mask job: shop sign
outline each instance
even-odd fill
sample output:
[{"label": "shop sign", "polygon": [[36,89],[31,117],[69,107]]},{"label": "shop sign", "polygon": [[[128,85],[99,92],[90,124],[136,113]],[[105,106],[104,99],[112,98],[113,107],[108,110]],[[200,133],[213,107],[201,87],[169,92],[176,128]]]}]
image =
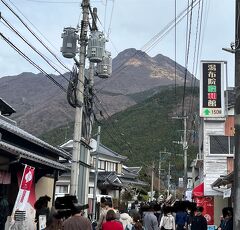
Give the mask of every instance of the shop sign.
[{"label": "shop sign", "polygon": [[201,68],[200,91],[200,116],[203,117],[224,117],[225,115],[224,89],[224,62],[216,61],[201,61]]}]

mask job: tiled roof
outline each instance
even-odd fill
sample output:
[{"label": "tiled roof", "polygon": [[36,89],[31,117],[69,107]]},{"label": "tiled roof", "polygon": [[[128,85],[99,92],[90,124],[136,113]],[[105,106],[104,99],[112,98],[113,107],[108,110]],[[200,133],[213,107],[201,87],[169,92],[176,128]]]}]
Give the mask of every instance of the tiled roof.
[{"label": "tiled roof", "polygon": [[115,152],[109,148],[107,147],[102,144],[100,144],[99,147],[99,153],[103,155],[109,156],[115,158],[117,158],[124,161],[128,159],[127,158],[126,156],[123,156]]},{"label": "tiled roof", "polygon": [[[123,156],[114,151],[102,144],[100,144],[99,147],[99,154],[114,158],[123,161],[127,160],[127,157],[125,156]],[[69,140],[69,141],[65,143],[62,146],[61,144],[61,148],[65,149],[69,151],[74,147],[72,147],[73,145],[73,140]],[[92,155],[96,154],[94,153],[96,152],[92,152]]]},{"label": "tiled roof", "polygon": [[141,171],[142,167],[130,167],[123,165],[123,171],[128,174],[132,174],[133,175],[138,176],[139,172]]},{"label": "tiled roof", "polygon": [[99,172],[98,175],[98,179],[99,183],[103,184],[104,185],[112,185],[122,187],[122,183],[118,176],[115,172]]},{"label": "tiled roof", "polygon": [[14,108],[12,107],[6,102],[1,98],[0,99],[0,111],[2,115],[11,115],[11,114],[16,112]]},{"label": "tiled roof", "polygon": [[120,178],[120,179],[124,185],[136,185],[143,186],[147,186],[149,185],[145,182],[138,179],[125,178],[121,177]]},{"label": "tiled roof", "polygon": [[45,157],[40,156],[32,152],[30,152],[14,146],[2,141],[0,141],[0,149],[7,151],[13,154],[14,155],[18,156],[21,158],[27,159],[32,161],[46,165],[52,168],[55,168],[63,171],[67,171],[71,169],[70,168],[56,161],[49,159]]},{"label": "tiled roof", "polygon": [[18,136],[31,142],[49,150],[55,153],[55,154],[64,158],[70,159],[71,157],[71,155],[67,152],[59,149],[45,142],[38,138],[23,130],[15,125],[9,123],[1,119],[0,120],[0,128],[1,128]]}]

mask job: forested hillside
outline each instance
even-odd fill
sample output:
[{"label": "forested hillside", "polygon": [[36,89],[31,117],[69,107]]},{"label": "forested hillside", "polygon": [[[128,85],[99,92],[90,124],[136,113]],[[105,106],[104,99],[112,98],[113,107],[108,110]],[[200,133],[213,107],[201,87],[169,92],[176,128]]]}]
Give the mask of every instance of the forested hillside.
[{"label": "forested hillside", "polygon": [[[183,87],[178,87],[176,91],[177,95],[175,97],[175,89],[171,86],[162,88],[158,94],[156,91],[149,92],[145,92],[146,100],[143,101],[144,93],[131,95],[133,97],[139,97],[139,103],[127,109],[112,116],[95,123],[93,134],[96,133],[96,129],[97,125],[101,125],[101,142],[108,147],[119,153],[128,157],[127,165],[142,166],[149,166],[154,160],[157,164],[159,157],[159,152],[165,149],[173,154],[170,156],[166,156],[166,164],[162,167],[166,169],[169,159],[175,165],[173,173],[176,176],[181,176],[183,165],[182,146],[177,144],[173,144],[173,141],[181,141],[183,125],[181,120],[172,119],[173,116],[181,115],[182,109],[182,103]],[[185,104],[190,113],[189,118],[188,127],[191,131],[188,136],[189,142],[189,164],[196,155],[197,147],[196,123],[192,120],[198,109],[198,89],[195,90],[195,97],[192,97],[193,90],[187,87],[186,94],[186,100]],[[44,134],[42,138],[52,144],[59,145],[72,138],[73,130],[73,123],[68,124]],[[103,118],[107,118],[106,113]],[[154,96],[148,97],[152,94]]]}]

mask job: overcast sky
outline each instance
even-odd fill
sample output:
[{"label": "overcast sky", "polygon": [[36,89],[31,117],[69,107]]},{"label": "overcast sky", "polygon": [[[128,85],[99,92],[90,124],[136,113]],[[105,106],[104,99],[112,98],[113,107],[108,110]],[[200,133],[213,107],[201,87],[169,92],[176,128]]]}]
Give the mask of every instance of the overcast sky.
[{"label": "overcast sky", "polygon": [[[110,31],[109,37],[110,41],[107,45],[107,47],[112,53],[113,58],[120,52],[127,48],[132,48],[141,49],[144,45],[167,25],[175,16],[175,0],[100,0],[91,1],[92,7],[97,7],[100,20],[106,31]],[[60,48],[62,44],[61,35],[63,28],[69,26],[76,27],[81,16],[80,0],[4,0],[31,26],[38,35],[40,35],[39,31],[44,35],[43,39],[59,57],[61,57]],[[202,28],[202,42],[200,59],[205,60],[224,60],[228,62],[228,76],[230,85],[234,85],[234,55],[221,50],[224,47],[230,47],[230,43],[234,41],[235,7],[235,0],[204,0],[204,8]],[[0,39],[0,77],[19,74],[22,72],[39,72],[35,69],[5,43],[4,39]],[[151,56],[162,54],[173,59],[175,58],[175,35],[174,29],[147,53]],[[45,70],[49,73],[56,73],[42,61],[22,42],[7,27],[0,23],[0,31]],[[47,54],[44,48],[39,45],[39,44],[19,22],[13,14],[0,2],[2,16],[7,20],[38,49]],[[185,19],[177,25],[177,62],[184,66],[186,53],[186,21]],[[192,28],[192,35],[190,45],[189,66],[189,71],[192,72],[194,45],[196,30],[197,11],[198,7],[196,6],[193,11]],[[186,8],[188,0],[177,0],[177,14]],[[70,68],[72,65],[72,61],[61,58]],[[29,21],[26,20],[15,7],[16,6]],[[37,32],[30,22],[39,30]],[[110,20],[112,11],[112,18],[110,26]],[[46,37],[51,44],[47,43]],[[199,79],[199,70],[197,76]]]}]

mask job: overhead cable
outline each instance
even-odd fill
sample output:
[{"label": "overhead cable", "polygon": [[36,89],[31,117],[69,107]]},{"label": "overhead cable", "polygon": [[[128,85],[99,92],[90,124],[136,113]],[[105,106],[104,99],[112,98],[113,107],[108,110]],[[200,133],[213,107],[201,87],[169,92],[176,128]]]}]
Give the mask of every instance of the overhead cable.
[{"label": "overhead cable", "polygon": [[[175,24],[175,19],[174,19],[169,23],[156,35],[147,43],[141,48],[141,51],[137,50],[132,54],[130,58],[132,58],[136,56],[138,54],[144,57],[145,59],[145,56],[140,52],[145,52],[147,53],[161,40],[174,28]],[[182,21],[185,17],[196,5],[200,3],[201,0],[193,0],[194,2],[193,6],[188,7],[184,10],[177,16],[177,20],[176,24],[177,24]],[[114,74],[115,75],[119,74],[122,71],[126,68],[127,68],[127,65],[124,65],[128,62],[127,61],[123,61],[117,68],[113,70]],[[107,86],[105,85],[98,89],[98,93],[99,92],[105,88]]]},{"label": "overhead cable", "polygon": [[32,65],[36,68],[48,78],[64,92],[67,93],[67,90],[58,82],[52,77],[48,74],[38,65],[33,61],[25,54],[19,49],[7,38],[1,33],[0,34],[0,35],[4,40],[6,42],[16,51],[26,60]]},{"label": "overhead cable", "polygon": [[55,59],[66,69],[70,72],[72,71],[64,64],[63,63],[51,50],[39,37],[35,34],[32,30],[21,18],[7,3],[3,0],[1,0],[4,5],[12,12],[25,27],[38,41],[42,44]]},{"label": "overhead cable", "polygon": [[[186,61],[185,66],[184,83],[183,95],[182,104],[182,116],[186,115],[185,114],[185,103],[186,89],[186,85],[188,69],[188,65],[190,49],[191,39],[192,23],[192,14],[193,10],[191,10],[190,15],[189,23],[189,27],[188,36],[185,38],[188,40],[186,50]],[[195,0],[192,0],[191,6],[192,5],[193,7],[193,1]],[[194,7],[190,8],[193,9],[193,8]]]},{"label": "overhead cable", "polygon": [[41,34],[41,36],[55,49],[58,53],[59,49],[57,49],[47,37],[34,25],[23,13],[11,0],[8,0],[16,9],[32,26],[36,31],[38,31],[39,34]]},{"label": "overhead cable", "polygon": [[31,44],[30,43],[30,42],[26,40],[27,39],[23,37],[16,28],[14,28],[1,14],[1,19],[6,23],[8,27],[20,37],[29,47],[33,50],[42,58],[43,58],[46,63],[50,66],[62,77],[68,82],[69,82],[69,79],[67,78],[57,69],[49,62],[52,61],[45,56],[39,51]]}]

